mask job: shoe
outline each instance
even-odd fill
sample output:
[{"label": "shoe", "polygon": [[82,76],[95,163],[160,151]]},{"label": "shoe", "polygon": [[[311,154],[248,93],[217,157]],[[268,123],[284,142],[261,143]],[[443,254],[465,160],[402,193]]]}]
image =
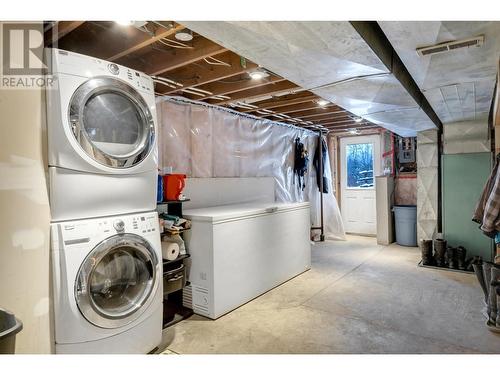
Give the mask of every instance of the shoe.
[{"label": "shoe", "polygon": [[438,267],[444,267],[445,265],[445,255],[447,246],[447,242],[445,240],[441,239],[435,239],[434,242],[434,258],[435,262]]}]

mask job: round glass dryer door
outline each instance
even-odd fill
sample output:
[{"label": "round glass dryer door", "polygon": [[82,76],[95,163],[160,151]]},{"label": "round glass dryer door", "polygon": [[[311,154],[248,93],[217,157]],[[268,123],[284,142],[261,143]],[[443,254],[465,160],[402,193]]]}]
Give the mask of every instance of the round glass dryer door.
[{"label": "round glass dryer door", "polygon": [[75,292],[76,301],[80,311],[89,322],[97,326],[105,328],[117,328],[130,323],[140,316],[149,304],[152,292],[156,287],[155,283],[158,263],[158,259],[150,244],[144,238],[131,234],[115,235],[107,239],[94,248],[81,265],[76,279]]},{"label": "round glass dryer door", "polygon": [[115,168],[127,168],[139,164],[150,152],[154,143],[155,132],[152,114],[142,96],[133,87],[118,79],[111,77],[97,77],[88,80],[77,88],[71,99],[69,110],[69,119],[72,133],[79,144],[88,155],[101,164]]}]

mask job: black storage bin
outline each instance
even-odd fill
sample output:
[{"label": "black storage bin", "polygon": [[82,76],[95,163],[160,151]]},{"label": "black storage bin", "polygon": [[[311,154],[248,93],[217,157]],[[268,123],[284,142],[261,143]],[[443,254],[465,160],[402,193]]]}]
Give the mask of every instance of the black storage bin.
[{"label": "black storage bin", "polygon": [[22,330],[22,322],[16,318],[13,314],[5,310],[0,308],[0,354],[15,354],[15,346],[16,334]]},{"label": "black storage bin", "polygon": [[166,295],[182,289],[186,284],[186,269],[185,265],[181,263],[179,267],[175,269],[167,271],[163,273],[163,294]]}]

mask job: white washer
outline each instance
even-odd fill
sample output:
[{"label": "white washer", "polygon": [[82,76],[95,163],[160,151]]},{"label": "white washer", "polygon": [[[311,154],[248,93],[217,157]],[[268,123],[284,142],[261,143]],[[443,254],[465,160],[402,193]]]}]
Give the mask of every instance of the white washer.
[{"label": "white washer", "polygon": [[156,130],[156,111],[153,82],[151,78],[143,73],[95,58],[57,49],[46,49],[46,62],[54,79],[53,85],[46,90],[47,109],[48,153],[51,213],[53,221],[69,220],[144,211],[154,210],[156,201],[156,182],[158,158]]},{"label": "white washer", "polygon": [[162,332],[162,300],[163,294],[161,245],[157,212],[148,212],[93,219],[64,222],[51,224],[51,256],[53,279],[56,353],[147,353],[160,344]]}]

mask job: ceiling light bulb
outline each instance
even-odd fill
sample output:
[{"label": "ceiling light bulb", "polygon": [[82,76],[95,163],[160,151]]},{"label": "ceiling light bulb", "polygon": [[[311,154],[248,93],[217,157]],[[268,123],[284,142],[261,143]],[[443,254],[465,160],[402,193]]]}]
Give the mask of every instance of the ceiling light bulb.
[{"label": "ceiling light bulb", "polygon": [[258,71],[252,71],[254,72],[250,72],[249,74],[252,79],[257,80],[264,78],[265,76],[264,72]]},{"label": "ceiling light bulb", "polygon": [[133,25],[134,21],[114,21],[118,24],[122,26],[129,26]]},{"label": "ceiling light bulb", "polygon": [[321,106],[326,106],[329,102],[327,100],[321,99],[317,101],[318,105]]},{"label": "ceiling light bulb", "polygon": [[353,120],[357,123],[360,123],[362,120],[362,118],[360,117],[358,117]]},{"label": "ceiling light bulb", "polygon": [[184,42],[191,41],[193,38],[192,32],[189,30],[185,29],[181,31],[180,31],[175,34],[175,37],[176,39]]},{"label": "ceiling light bulb", "polygon": [[355,135],[359,134],[359,130],[357,129],[349,129],[348,133],[349,132],[351,134]]}]

